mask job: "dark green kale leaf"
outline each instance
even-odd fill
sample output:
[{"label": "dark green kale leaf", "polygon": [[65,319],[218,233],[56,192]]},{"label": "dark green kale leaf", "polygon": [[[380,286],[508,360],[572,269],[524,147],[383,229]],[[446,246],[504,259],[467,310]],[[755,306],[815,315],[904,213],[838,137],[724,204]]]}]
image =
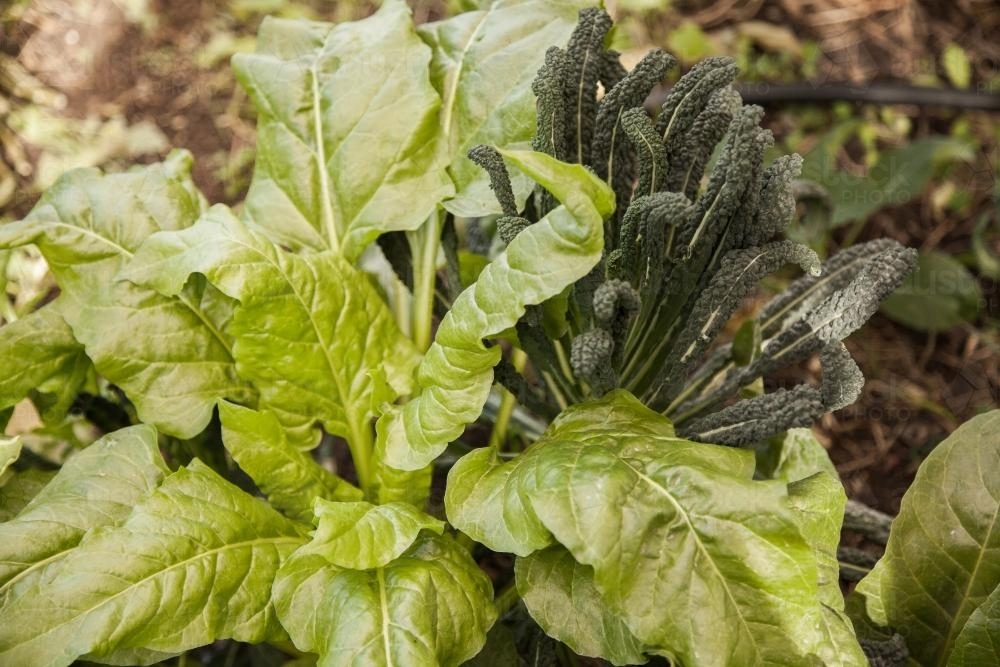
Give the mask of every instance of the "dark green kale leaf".
[{"label": "dark green kale leaf", "polygon": [[[553,306],[533,308],[516,326],[518,342],[529,357],[539,382],[517,381],[512,367],[504,367],[503,385],[516,389],[524,405],[549,405],[549,413],[616,388],[626,388],[651,408],[668,416],[686,437],[724,444],[749,445],[792,427],[809,425],[825,412],[846,406],[857,398],[864,379],[841,341],[860,327],[915,266],[915,253],[887,239],[852,247],[821,264],[813,252],[799,244],[779,238],[796,213],[795,183],[803,162],[798,155],[781,156],[766,165],[765,154],[774,143],[770,131],[761,128],[762,108],[744,105],[732,85],[739,70],[730,58],[710,58],[696,65],[674,84],[658,113],[651,116],[642,104],[677,62],[662,50],[653,50],[629,73],[604,45],[612,20],[602,9],[586,9],[566,48],[551,47],[532,87],[537,97],[537,131],[532,148],[565,162],[585,164],[616,193],[616,209],[605,221],[604,253],[600,263]],[[755,351],[739,355],[716,340],[760,280],[787,264],[797,264],[807,273],[765,305],[753,322]],[[522,211],[515,210],[506,170],[497,151],[478,147],[469,155],[488,172],[504,214],[496,222],[503,243],[553,209],[557,201],[540,186]],[[819,354],[824,377],[819,387],[803,385],[733,402],[743,388],[765,376]],[[566,319],[552,336],[552,313]]]}]

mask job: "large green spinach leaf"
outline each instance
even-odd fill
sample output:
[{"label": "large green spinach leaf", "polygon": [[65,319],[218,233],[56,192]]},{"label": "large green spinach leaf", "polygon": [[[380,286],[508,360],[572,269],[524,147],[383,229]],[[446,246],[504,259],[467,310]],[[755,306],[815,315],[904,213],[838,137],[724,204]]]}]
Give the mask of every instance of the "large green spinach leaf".
[{"label": "large green spinach leaf", "polygon": [[[285,635],[271,607],[270,586],[283,559],[306,541],[303,527],[284,518],[268,506],[241,492],[198,461],[164,479],[158,488],[140,498],[124,522],[90,530],[81,542],[59,559],[39,562],[37,575],[15,583],[4,600],[4,615],[20,622],[0,625],[0,663],[14,665],[68,665],[84,654],[113,663],[179,652],[227,637],[252,642],[281,640]],[[149,427],[136,427],[145,431],[138,436],[149,438]],[[36,498],[40,510],[45,499]]]},{"label": "large green spinach leaf", "polygon": [[384,231],[415,229],[455,190],[445,169],[449,159],[437,128],[441,101],[428,76],[432,50],[417,36],[407,5],[401,0],[387,0],[376,14],[365,20],[341,24],[268,19],[260,27],[257,52],[233,58],[234,71],[258,110],[258,157],[243,216],[250,226],[274,241],[294,248],[331,249],[354,261],[368,244]]},{"label": "large green spinach leaf", "polygon": [[314,499],[355,501],[363,498],[361,490],[317,464],[308,454],[293,446],[288,440],[286,433],[273,413],[259,412],[223,401],[219,405],[223,441],[227,450],[241,469],[251,477],[273,506],[292,518],[307,522],[312,521]]},{"label": "large green spinach leaf", "polygon": [[868,662],[857,640],[852,623],[845,610],[845,601],[840,589],[838,553],[846,499],[845,491],[838,478],[826,472],[819,472],[809,477],[797,481],[789,485],[789,501],[796,511],[801,532],[812,549],[817,568],[822,625],[820,630],[825,639],[817,645],[816,652],[824,665],[846,665],[864,667]]},{"label": "large green spinach leaf", "polygon": [[885,555],[856,589],[865,597],[867,614],[877,625],[890,627],[904,636],[912,658],[921,665],[964,665],[973,655],[997,655],[996,630],[999,620],[996,590],[1000,585],[1000,411],[994,411],[971,419],[935,448],[922,464],[913,483],[904,496],[898,517],[893,522]]},{"label": "large green spinach leaf", "polygon": [[[475,145],[486,144],[511,149],[529,149],[535,130],[535,105],[532,82],[549,46],[565,42],[576,23],[579,10],[594,3],[580,0],[510,0],[491,3],[487,9],[463,13],[449,19],[420,26],[417,33],[432,47],[431,82],[441,96],[440,131],[450,159],[448,171],[456,187],[456,195],[443,204],[454,215],[466,217],[480,216],[496,212],[496,197],[490,189],[488,176],[465,155]],[[529,178],[521,176],[513,180],[516,200],[521,207],[533,186]]]},{"label": "large green spinach leaf", "polygon": [[[783,482],[753,480],[754,459],[751,452],[694,443],[676,437],[666,419],[644,407],[628,393],[616,389],[601,400],[572,407],[557,418],[543,436],[522,455],[506,464],[489,447],[465,455],[450,472],[445,500],[449,518],[456,527],[491,548],[531,558],[518,567],[518,583],[533,614],[546,630],[582,653],[603,647],[622,660],[644,650],[687,664],[808,664],[826,657],[835,664],[857,664],[858,650],[841,622],[823,613],[832,585],[828,566],[821,580],[813,551],[830,552],[829,531],[803,515]],[[582,595],[592,589],[600,598],[581,605],[581,620],[551,613],[551,607]],[[828,649],[833,622],[839,622],[838,637],[850,650],[841,656]],[[812,501],[825,510],[844,504],[842,492]],[[553,581],[569,582],[571,589],[552,593]],[[594,605],[608,609],[624,626],[598,613]],[[570,566],[562,549],[581,567]]]},{"label": "large green spinach leaf", "polygon": [[48,419],[59,419],[70,407],[91,368],[89,360],[60,311],[60,305],[58,300],[0,328],[0,348],[7,351],[4,376],[0,378],[0,409],[13,406],[30,393],[35,392],[36,404],[48,403]]},{"label": "large green spinach leaf", "polygon": [[[0,226],[0,248],[36,243],[45,256],[62,292],[58,301],[59,311],[99,372],[129,395],[141,420],[175,436],[193,437],[207,426],[217,397],[252,400],[252,390],[237,376],[230,337],[224,331],[232,312],[231,301],[202,280],[193,280],[169,298],[117,278],[119,271],[129,263],[147,237],[158,231],[183,229],[195,223],[205,204],[190,178],[191,159],[188,153],[176,152],[166,162],[106,176],[94,169],[76,170],[61,177],[23,221]],[[59,338],[50,339],[49,348],[72,349],[51,313],[34,323],[54,329]],[[61,378],[74,371],[62,364],[50,369]],[[67,362],[79,367],[81,360],[70,357]],[[15,336],[20,327],[6,335]]]},{"label": "large green spinach leaf", "polygon": [[39,571],[75,548],[86,533],[95,528],[115,524],[124,520],[143,496],[158,486],[168,472],[156,448],[156,433],[150,426],[140,425],[110,434],[68,460],[55,477],[11,520],[0,525],[0,602],[5,602],[14,587],[37,575]]},{"label": "large green spinach leaf", "polygon": [[[123,276],[166,294],[178,294],[192,273],[202,274],[223,293],[239,301],[228,331],[234,338],[233,354],[240,376],[249,379],[260,392],[260,405],[275,413],[293,446],[308,449],[318,444],[317,422],[329,432],[349,440],[362,485],[367,487],[372,436],[371,421],[381,401],[392,401],[411,387],[411,374],[419,358],[413,344],[401,334],[392,314],[365,275],[333,251],[302,254],[286,252],[236,218],[225,206],[214,206],[189,230],[155,235],[146,242]],[[385,382],[374,382],[376,368]]]},{"label": "large green spinach leaf", "polygon": [[[363,503],[334,505],[320,502],[317,507],[318,528],[312,541],[295,552],[278,573],[274,595],[279,616],[299,649],[320,654],[319,664],[324,667],[352,664],[427,666],[457,665],[475,655],[484,645],[488,629],[495,619],[490,582],[465,552],[450,537],[440,536],[444,525],[404,504],[370,505]],[[355,523],[360,525],[359,530],[348,530]]]},{"label": "large green spinach leaf", "polygon": [[570,552],[561,546],[555,545],[516,560],[516,575],[519,591],[532,614],[552,636],[570,645],[582,655],[601,656],[615,664],[640,664],[646,662],[645,652],[656,648],[646,646],[633,635],[627,624],[616,609],[605,604],[594,580],[594,569],[575,560]]}]

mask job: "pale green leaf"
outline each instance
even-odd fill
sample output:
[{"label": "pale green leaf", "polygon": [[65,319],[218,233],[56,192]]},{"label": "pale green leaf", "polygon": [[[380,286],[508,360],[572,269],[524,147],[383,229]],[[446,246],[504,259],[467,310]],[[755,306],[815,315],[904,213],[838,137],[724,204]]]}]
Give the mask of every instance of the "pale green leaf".
[{"label": "pale green leaf", "polygon": [[686,62],[695,62],[713,54],[716,50],[707,34],[701,29],[697,23],[690,21],[686,21],[672,31],[666,45],[670,51]]},{"label": "pale green leaf", "polygon": [[35,468],[21,472],[13,473],[0,484],[0,523],[7,522],[21,512],[27,505],[49,482],[56,475],[55,471],[43,471]]},{"label": "pale green leaf", "polygon": [[283,560],[306,541],[301,526],[282,517],[264,503],[245,494],[197,461],[164,479],[159,488],[141,500],[124,523],[91,531],[75,550],[49,566],[27,586],[18,587],[7,600],[2,614],[20,622],[0,625],[0,664],[40,666],[68,665],[80,655],[174,653],[226,638],[252,643],[285,638],[271,606],[271,584]]},{"label": "pale green leaf", "polygon": [[259,412],[220,400],[219,411],[224,445],[239,467],[251,477],[273,506],[299,521],[311,522],[313,515],[313,499],[318,498],[329,500],[360,500],[363,494],[360,490],[323,468],[308,455],[290,444],[277,418],[271,412]]},{"label": "pale green leaf", "polygon": [[60,312],[102,376],[121,388],[135,406],[141,420],[177,437],[193,437],[209,423],[216,400],[221,396],[247,401],[252,395],[236,375],[229,338],[222,331],[232,308],[221,294],[197,279],[171,299],[115,278],[146,238],[157,231],[182,229],[192,224],[203,209],[203,200],[190,179],[191,155],[176,151],[166,162],[106,176],[93,169],[74,170],[60,178],[24,220],[0,227],[0,247],[37,244],[53,272],[61,289]]},{"label": "pale green leaf", "polygon": [[[607,400],[588,402],[586,410],[576,409],[566,410],[559,414],[546,431],[548,439],[559,439],[563,437],[583,442],[604,438],[608,435],[605,423],[625,423],[632,421],[627,433],[631,437],[650,438],[664,441],[677,439],[673,424],[668,419],[659,419],[655,413],[626,391],[616,390],[609,392]],[[725,460],[742,459],[742,454],[735,457],[725,455]],[[725,461],[720,460],[718,465],[725,465]]]},{"label": "pale green leaf", "polygon": [[240,302],[228,331],[235,339],[233,350],[239,375],[251,381],[260,393],[260,407],[274,412],[295,447],[310,448],[318,443],[317,422],[329,432],[360,446],[371,440],[373,372],[381,368],[395,396],[381,396],[385,401],[407,392],[419,356],[411,342],[400,333],[394,318],[367,277],[333,251],[298,255],[286,252],[246,226],[224,206],[215,206],[188,230],[157,235],[146,243],[124,276],[167,294],[175,294],[193,272],[202,274],[221,291]]},{"label": "pale green leaf", "polygon": [[949,657],[947,667],[975,667],[1000,664],[1000,585],[998,585],[984,602],[973,612],[956,640],[954,649]]},{"label": "pale green leaf", "polygon": [[313,554],[320,555],[332,564],[341,568],[360,570],[384,567],[412,546],[421,530],[428,530],[441,534],[444,529],[444,523],[405,503],[394,503],[375,505],[365,502],[331,502],[320,499],[316,501],[315,510],[317,527],[312,541],[297,552],[298,557]]},{"label": "pale green leaf", "polygon": [[[449,211],[461,217],[483,216],[497,211],[496,197],[490,189],[488,176],[465,155],[474,145],[485,144],[503,148],[529,148],[535,131],[536,109],[531,85],[549,47],[566,43],[576,23],[579,10],[594,3],[581,0],[550,0],[506,1],[501,0],[480,11],[466,12],[445,20],[419,26],[418,33],[432,47],[431,82],[441,96],[440,126],[450,161],[449,172],[457,190],[455,196],[444,204]],[[518,206],[522,207],[533,185],[526,177],[514,177],[513,184]]]},{"label": "pale green leaf", "polygon": [[[636,638],[683,663],[801,665],[824,639],[816,630],[820,614],[815,562],[784,502],[784,485],[743,479],[702,468],[693,447],[682,456],[659,458],[653,450],[618,449],[613,431],[604,444],[550,446],[544,465],[539,463],[534,487],[526,490],[541,521],[578,562],[594,567],[596,585],[605,602],[621,614]],[[724,618],[728,629],[724,637],[717,632]],[[716,637],[711,647],[705,646],[705,636]]]},{"label": "pale green leaf", "polygon": [[495,551],[526,556],[553,543],[552,535],[537,518],[526,495],[520,491],[521,468],[530,469],[532,460],[545,444],[536,444],[513,461],[504,462],[491,447],[479,448],[462,457],[449,472],[445,493],[445,505],[450,523],[477,542],[481,542]]},{"label": "pale green leaf", "polygon": [[413,471],[407,471],[399,470],[388,465],[381,456],[374,456],[373,461],[371,490],[368,497],[378,503],[403,502],[416,506],[424,506],[428,499],[428,493],[432,485],[434,464],[429,464],[423,468]]},{"label": "pale green leaf", "polygon": [[935,448],[919,467],[915,480],[902,499],[900,513],[893,522],[885,554],[856,590],[866,597],[868,615],[879,625],[888,626],[904,634],[912,658],[923,666],[946,665],[958,639],[976,610],[1000,584],[1000,411],[995,410],[971,419]]},{"label": "pale green leaf", "polygon": [[553,637],[566,644],[580,655],[604,658],[617,665],[642,663],[646,661],[643,644],[633,635],[619,614],[604,604],[594,582],[594,572],[591,567],[577,563],[568,551],[557,545],[516,560],[516,574],[518,591],[531,614],[543,628],[550,629]]},{"label": "pale green leaf", "polygon": [[[824,641],[817,566],[809,544],[800,533],[797,515],[790,505],[784,483],[752,480],[754,456],[748,451],[690,442],[671,436],[665,418],[642,408],[624,391],[615,391],[598,401],[571,406],[526,453],[503,465],[478,451],[462,458],[450,472],[446,504],[451,524],[492,548],[506,548],[523,555],[555,541],[568,551],[576,562],[593,568],[593,583],[602,603],[621,617],[631,633],[652,653],[670,657],[682,664],[755,664],[800,665],[815,661]],[[569,612],[548,633],[568,632]],[[511,497],[529,511],[509,511]],[[642,423],[647,420],[661,421],[661,427]],[[583,439],[573,438],[578,427]],[[720,636],[720,622],[728,629]]]},{"label": "pale green leaf", "polygon": [[295,553],[283,566],[274,587],[275,605],[280,619],[298,649],[319,654],[320,667],[347,665],[392,665],[396,667],[447,667],[460,664],[478,653],[485,643],[486,633],[496,618],[490,581],[463,550],[451,538],[423,533],[406,552],[380,569],[354,570],[339,568],[317,553]]},{"label": "pale green leaf", "polygon": [[565,440],[580,443],[601,443],[607,440],[610,424],[628,424],[615,434],[620,445],[642,448],[657,448],[666,456],[680,455],[694,447],[703,465],[745,478],[752,476],[754,463],[747,452],[731,448],[705,446],[677,438],[670,422],[647,408],[625,390],[613,390],[602,399],[564,410],[545,431],[544,437],[512,461],[502,461],[491,448],[479,448],[462,457],[449,472],[445,495],[445,505],[450,522],[469,536],[497,551],[526,556],[553,543],[553,537],[535,513],[530,493],[537,468],[544,467],[552,449],[559,449]]},{"label": "pale green leaf", "polygon": [[293,248],[333,249],[352,262],[382,232],[417,228],[454,189],[447,173],[446,147],[438,133],[439,96],[429,81],[430,48],[417,37],[407,5],[400,0],[387,0],[376,14],[362,21],[337,24],[267,18],[261,26],[255,54],[237,54],[232,61],[236,75],[256,107],[258,116],[257,161],[244,212],[247,223],[270,239]]},{"label": "pale green leaf", "polygon": [[615,436],[622,447],[635,447],[642,451],[660,449],[658,453],[673,462],[675,457],[689,465],[696,465],[737,477],[749,479],[753,476],[755,463],[749,452],[733,448],[709,446],[692,442],[676,436],[672,422],[650,409],[626,390],[618,389],[610,392],[600,400],[590,401],[563,411],[550,425],[545,432],[545,440],[571,440],[582,443],[606,444],[610,433],[618,425],[624,425]]},{"label": "pale green leaf", "polygon": [[968,88],[971,82],[971,73],[972,67],[968,56],[965,51],[958,43],[950,42],[944,49],[941,55],[941,63],[949,80],[954,87],[961,89]]},{"label": "pale green leaf", "polygon": [[85,379],[90,363],[81,344],[77,342],[70,327],[60,313],[58,300],[0,328],[0,350],[5,351],[2,363],[4,371],[0,381],[0,409],[13,406],[34,391],[44,395],[50,405],[45,416],[57,420],[63,416],[71,405],[79,388]]},{"label": "pale green leaf", "polygon": [[955,258],[940,252],[928,252],[920,255],[916,271],[909,275],[895,291],[882,302],[881,309],[884,314],[894,320],[919,331],[939,331],[963,324],[974,319],[977,315],[982,297],[977,279]]},{"label": "pale green leaf", "polygon": [[7,598],[20,581],[34,577],[42,566],[76,547],[87,532],[97,527],[113,525],[124,520],[138,501],[159,484],[168,471],[158,451],[155,429],[145,425],[138,425],[109,434],[69,459],[48,485],[43,488],[14,519],[0,525],[0,601]]},{"label": "pale green leaf", "polygon": [[840,589],[839,578],[840,569],[837,555],[846,500],[846,494],[837,477],[824,471],[796,481],[789,486],[789,502],[796,511],[802,535],[811,546],[817,563],[818,573],[819,598],[822,606],[822,630],[825,634],[825,641],[817,645],[816,652],[826,666],[867,667],[868,663],[856,637],[853,625],[845,610],[845,601]]},{"label": "pale green leaf", "polygon": [[[432,484],[433,472],[432,463],[416,471],[405,471],[390,467],[381,456],[372,456],[371,484],[367,494],[368,499],[379,504],[398,502],[408,503],[417,507],[422,507],[426,505]],[[385,405],[393,402],[397,394],[391,391],[384,368],[375,368],[371,375],[376,388],[372,395],[373,407],[381,414]]]},{"label": "pale green leaf", "polygon": [[502,152],[507,159],[546,188],[564,204],[521,232],[481,274],[475,284],[462,292],[440,324],[436,337],[417,372],[421,393],[402,408],[393,408],[379,420],[379,453],[390,466],[410,471],[426,466],[480,414],[493,382],[492,368],[500,360],[500,347],[486,347],[483,341],[513,327],[525,311],[525,305],[542,303],[588,273],[600,258],[603,245],[603,219],[615,209],[612,189],[582,166],[563,163],[537,152]]}]

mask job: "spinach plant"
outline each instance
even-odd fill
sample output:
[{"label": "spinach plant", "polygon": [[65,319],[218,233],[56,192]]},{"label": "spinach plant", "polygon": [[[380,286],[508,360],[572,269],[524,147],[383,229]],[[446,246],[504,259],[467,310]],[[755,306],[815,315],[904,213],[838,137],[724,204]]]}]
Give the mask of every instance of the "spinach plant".
[{"label": "spinach plant", "polygon": [[[40,457],[16,439],[0,441],[0,664],[67,665],[79,658],[106,664],[151,664],[222,638],[273,645],[324,665],[514,664],[519,658],[500,618],[524,608],[549,639],[530,639],[535,657],[557,644],[622,665],[661,656],[679,665],[866,663],[838,585],[836,552],[846,497],[822,448],[802,425],[855,399],[862,379],[840,340],[861,325],[913,265],[913,253],[887,241],[858,246],[821,263],[808,249],[775,238],[794,214],[790,185],[801,162],[793,155],[763,166],[769,135],[728,86],[737,73],[727,60],[709,60],[682,77],[654,120],[640,106],[674,61],[655,51],[629,73],[603,45],[611,20],[582,2],[504,2],[415,29],[404,2],[387,0],[372,18],[342,25],[272,19],[262,24],[256,54],[235,57],[233,67],[258,112],[258,157],[249,193],[239,211],[208,204],[190,179],[191,157],[180,150],[159,163],[112,175],[83,169],[65,174],[25,219],[0,228],[0,248],[37,244],[61,288],[54,301],[0,328],[0,409],[29,397],[52,428],[89,401],[112,410],[94,421],[124,425],[68,457],[57,473],[27,466]],[[788,262],[808,272],[740,328],[731,344],[710,345],[759,278]],[[895,552],[863,587],[872,638],[910,621],[893,599]],[[448,471],[442,515],[431,482],[493,395],[502,395],[489,445],[466,452]],[[978,641],[997,607],[967,594],[944,643],[950,650]],[[819,352],[823,384],[764,394],[761,376]],[[516,554],[515,581],[497,590],[472,557],[485,549]],[[352,469],[335,474],[316,461],[314,449],[333,440],[347,444]],[[542,423],[527,449],[506,448],[502,434],[513,418]],[[995,586],[992,571],[969,580]],[[484,254],[490,224],[499,238]]]},{"label": "spinach plant", "polygon": [[886,552],[849,598],[849,610],[873,664],[943,665],[965,667],[996,664],[1000,659],[1000,502],[1000,411],[994,410],[969,420],[929,453],[917,473],[915,481],[903,497],[900,512],[891,527]]}]

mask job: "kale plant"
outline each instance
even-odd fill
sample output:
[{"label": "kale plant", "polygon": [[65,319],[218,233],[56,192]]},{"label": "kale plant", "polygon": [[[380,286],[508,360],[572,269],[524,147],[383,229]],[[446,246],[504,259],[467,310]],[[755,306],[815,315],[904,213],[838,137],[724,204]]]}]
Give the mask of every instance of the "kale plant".
[{"label": "kale plant", "polygon": [[[862,325],[915,265],[916,252],[887,239],[857,246],[821,264],[814,252],[800,244],[777,239],[795,215],[792,181],[800,175],[801,159],[796,155],[780,157],[764,167],[764,154],[774,143],[770,132],[761,128],[762,108],[743,105],[731,85],[738,70],[727,57],[703,60],[676,83],[654,119],[641,105],[676,62],[660,49],[651,52],[629,73],[604,45],[612,21],[604,11],[586,10],[566,49],[551,48],[533,86],[538,98],[537,132],[532,147],[563,162],[585,164],[615,191],[616,208],[605,222],[602,261],[583,279],[575,283],[567,301],[546,305],[554,317],[530,316],[518,323],[517,337],[544,382],[534,388],[506,366],[500,380],[522,401],[551,416],[568,405],[624,387],[647,406],[669,417],[682,435],[699,441],[738,445],[755,443],[793,427],[810,426],[822,413],[854,403],[864,380],[841,341]],[[497,153],[482,146],[469,155],[489,172],[504,213],[495,223],[505,242],[551,211],[557,201],[540,187],[519,215],[505,167]],[[761,278],[787,264],[797,264],[808,272],[743,325],[740,342],[712,349],[713,341]],[[752,382],[819,352],[824,376],[820,389],[804,385],[750,398],[721,409],[716,408]]]},{"label": "kale plant", "polygon": [[[0,664],[33,667],[74,663],[154,664],[219,639],[274,646],[306,664],[416,666],[572,661],[571,653],[632,665],[659,655],[677,665],[864,665],[866,658],[838,585],[837,549],[846,498],[828,456],[803,424],[856,398],[861,376],[842,344],[911,267],[913,254],[886,240],[852,248],[821,264],[809,250],[777,238],[793,215],[797,156],[763,164],[770,137],[729,86],[736,69],[725,60],[708,60],[680,79],[655,119],[640,105],[673,61],[656,51],[628,73],[603,45],[610,19],[576,0],[505,2],[416,28],[402,0],[387,0],[373,17],[345,25],[271,19],[261,26],[256,53],[235,57],[234,70],[258,111],[258,156],[247,200],[241,207],[209,206],[191,179],[187,152],[119,174],[80,169],[63,175],[25,219],[0,227],[0,249],[37,244],[60,288],[52,301],[0,327],[0,410],[30,398],[52,437],[73,449],[62,459],[30,437],[0,440]],[[884,559],[861,585],[854,616],[869,647],[897,634],[892,654],[984,665],[1000,577],[982,556],[997,544],[995,414],[959,432],[916,484],[914,498],[932,498],[941,530],[919,534],[920,502],[906,503]],[[789,262],[807,270],[723,345],[712,342],[759,278]],[[762,393],[759,378],[818,352],[824,373],[821,386]],[[519,452],[502,437],[516,401],[542,421],[531,445]],[[463,435],[499,390],[506,387],[487,447]],[[514,575],[490,580],[475,559],[490,551],[515,555]],[[352,466],[331,472],[315,454],[340,444]],[[947,559],[949,586],[910,596]],[[93,443],[79,435],[77,410],[108,432]],[[496,253],[477,256],[491,217],[500,236]],[[945,625],[939,634],[916,637],[910,628],[927,621]],[[433,474],[447,470],[442,509]]]}]

